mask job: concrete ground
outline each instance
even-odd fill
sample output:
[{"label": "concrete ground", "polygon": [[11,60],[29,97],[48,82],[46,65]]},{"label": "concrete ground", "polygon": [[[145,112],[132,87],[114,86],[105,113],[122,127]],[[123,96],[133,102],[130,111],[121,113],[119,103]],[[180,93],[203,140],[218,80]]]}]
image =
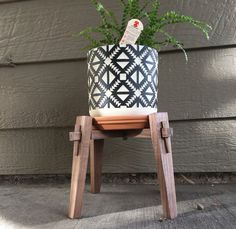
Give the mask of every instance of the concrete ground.
[{"label": "concrete ground", "polygon": [[[179,216],[174,220],[160,220],[162,209],[160,205],[160,200],[158,187],[154,185],[102,185],[102,193],[94,195],[88,192],[89,186],[86,187],[83,212],[83,217],[79,220],[71,220],[66,217],[67,212],[69,192],[69,184],[37,185],[0,185],[0,229],[45,229],[43,228],[52,229],[101,229],[136,228],[140,229],[145,228],[153,229],[157,228],[170,229],[174,228],[179,229],[236,229],[236,184],[213,185],[177,185],[177,195]],[[197,210],[195,206],[199,203],[204,206],[204,210]]]}]

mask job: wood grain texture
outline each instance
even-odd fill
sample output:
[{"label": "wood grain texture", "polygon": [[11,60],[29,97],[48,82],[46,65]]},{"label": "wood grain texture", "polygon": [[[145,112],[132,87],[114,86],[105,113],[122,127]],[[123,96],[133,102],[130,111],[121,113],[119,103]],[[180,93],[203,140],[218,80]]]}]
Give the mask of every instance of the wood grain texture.
[{"label": "wood grain texture", "polygon": [[186,64],[184,59],[181,53],[164,54],[160,55],[159,90],[159,111],[168,111],[170,120],[197,119],[224,117],[236,117],[236,63],[236,48],[231,49],[205,50],[189,52],[189,62]]},{"label": "wood grain texture", "polygon": [[[93,119],[89,116],[78,116],[75,127],[75,132],[81,131],[81,138],[74,140],[72,171],[71,180],[70,199],[68,216],[72,219],[79,218],[81,217],[83,202],[83,197],[85,186],[87,168],[89,152],[90,152],[90,163],[91,193],[100,193],[102,166],[102,157],[104,141],[102,140],[97,140],[91,141],[92,127],[92,123]],[[169,128],[168,113],[155,113],[148,116],[153,148],[157,166],[157,170],[160,189],[162,207],[163,207],[163,218],[173,219],[177,217],[177,213],[176,196],[174,176],[172,154],[171,150],[167,151],[165,147],[165,138],[161,135],[162,125],[163,123],[167,124],[162,128]],[[118,129],[114,128],[114,132]],[[93,128],[96,129],[96,128],[93,124]],[[106,120],[112,121],[107,118]]]},{"label": "wood grain texture", "polygon": [[[87,115],[88,111],[87,99],[87,66],[85,61],[76,61],[74,62],[67,62],[44,64],[20,65],[13,68],[1,68],[0,75],[0,102],[1,106],[0,115],[0,129],[36,127],[62,127],[74,125],[74,120],[77,115]],[[189,61],[186,65],[182,53],[170,53],[160,55],[159,92],[159,111],[168,111],[170,120],[179,120],[234,117],[236,116],[236,63],[236,48],[232,49],[227,49],[194,51],[189,53]]]},{"label": "wood grain texture", "polygon": [[[0,63],[17,62],[27,62],[38,61],[67,59],[85,57],[85,52],[81,52],[81,46],[85,44],[72,35],[89,26],[99,23],[97,14],[90,2],[86,0],[66,0],[52,0],[50,1],[46,0],[32,1],[20,1],[0,5],[0,19],[1,23],[0,30]],[[236,15],[235,12],[236,2],[233,0],[200,0],[196,1],[186,0],[170,0],[166,1],[162,1],[161,13],[167,10],[174,10],[207,22],[213,26],[210,41],[207,41],[199,31],[187,25],[170,26],[168,30],[175,35],[181,42],[185,43],[186,48],[215,46],[230,45],[235,44],[236,33],[235,26]],[[115,11],[119,18],[120,12],[120,6],[119,1],[114,1],[104,0],[103,3],[109,8]]]},{"label": "wood grain texture", "polygon": [[71,179],[70,200],[69,204],[68,217],[72,219],[81,217],[83,202],[83,197],[85,186],[86,175],[89,156],[90,139],[92,128],[92,118],[89,116],[81,116],[77,118],[75,127],[75,131],[77,131],[81,130],[81,137],[80,141],[74,141],[73,156],[72,168]]},{"label": "wood grain texture", "polygon": [[44,64],[39,65],[19,66],[12,68],[1,68],[0,75],[0,102],[1,106],[0,115],[0,124],[1,128],[35,127],[56,126],[70,126],[74,125],[74,121],[77,114],[84,115],[88,113],[88,108],[86,67],[86,63],[74,62],[68,63]]},{"label": "wood grain texture", "polygon": [[28,1],[30,0],[0,0],[0,4],[10,3],[17,2]]},{"label": "wood grain texture", "polygon": [[0,131],[0,140],[1,144],[0,151],[0,174],[48,174],[67,173],[71,172],[72,152],[72,148],[73,144],[68,141],[68,132],[73,129],[59,129],[32,129],[14,130]]},{"label": "wood grain texture", "polygon": [[103,139],[120,138],[126,139],[129,138],[151,138],[150,129],[139,129],[137,130],[129,130],[123,131],[125,130],[107,131],[109,130],[104,131],[98,130],[93,130],[92,133],[91,139],[95,139],[98,140]]},{"label": "wood grain texture", "polygon": [[102,173],[103,155],[104,143],[104,139],[99,139],[101,140],[92,140],[90,144],[90,190],[92,194],[100,193],[101,185],[102,181],[101,177]]},{"label": "wood grain texture", "polygon": [[173,219],[177,217],[176,193],[175,187],[175,183],[173,167],[173,158],[171,148],[171,143],[169,142],[170,147],[169,151],[166,149],[165,144],[166,138],[163,138],[161,134],[161,128],[164,127],[162,123],[165,123],[165,128],[169,128],[169,122],[167,113],[161,113],[155,114],[156,113],[149,115],[149,122],[151,135],[151,139],[155,157],[159,184],[160,189],[161,201],[163,209],[163,214],[164,218]]},{"label": "wood grain texture", "polygon": [[[174,136],[172,139],[174,164],[175,172],[203,172],[207,171],[211,172],[220,171],[235,171],[235,163],[236,159],[235,148],[236,124],[235,120],[231,120],[227,121],[212,121],[190,122],[175,122],[170,124],[174,129]],[[151,144],[150,140],[140,139],[129,139],[128,141],[122,142],[122,140],[113,140],[106,142],[105,147],[104,165],[105,171],[110,171],[114,169],[117,171],[127,170],[127,172],[137,172],[137,167],[140,172],[154,172],[155,167]],[[116,164],[112,163],[115,160]]]},{"label": "wood grain texture", "polygon": [[[85,54],[80,49],[83,44],[71,35],[98,21],[96,12],[88,0],[46,0],[10,1],[0,0],[0,47],[0,174],[25,174],[70,173],[72,145],[68,140],[69,128],[55,128],[73,126],[76,115],[84,115],[88,114],[87,97],[87,91],[86,60],[70,61],[75,58],[84,58]],[[210,41],[206,41],[200,32],[186,25],[169,27],[169,31],[174,34],[185,43],[185,48],[193,48],[215,46],[221,46],[220,49],[201,50],[189,52],[189,62],[186,66],[182,53],[164,53],[160,55],[159,94],[159,111],[168,111],[170,120],[181,120],[198,119],[202,121],[196,122],[180,122],[174,123],[175,133],[173,148],[175,171],[184,172],[217,171],[236,171],[235,159],[236,75],[236,48],[232,48],[236,42],[235,17],[236,0],[200,0],[196,1],[186,0],[162,0],[162,7],[161,12],[171,9],[206,21],[214,27],[212,32]],[[108,142],[105,146],[105,172],[155,172],[154,161],[152,157],[150,141],[143,139],[133,139],[125,142],[117,139]],[[103,0],[105,4],[113,9],[119,14],[119,5],[118,1]],[[18,65],[14,67],[1,67],[13,63],[30,63],[39,61],[44,62],[39,64]],[[215,117],[216,121],[203,121]],[[229,119],[228,121],[218,120],[218,118]],[[68,60],[56,63],[57,60]],[[231,48],[221,48],[226,45]]]},{"label": "wood grain texture", "polygon": [[[173,122],[169,125],[174,128],[174,136],[172,139],[174,166],[175,172],[236,172],[236,119],[222,121],[178,122]],[[1,144],[0,151],[0,174],[62,174],[71,172],[72,150],[72,144],[68,139],[68,132],[73,129],[55,128],[50,129],[32,129],[10,130],[0,130],[0,140]],[[126,142],[120,139],[114,140],[106,140],[104,150],[104,163],[103,172],[110,173],[128,172],[133,173],[139,172],[142,173],[155,172],[155,164],[151,141],[146,139],[128,139]]]}]

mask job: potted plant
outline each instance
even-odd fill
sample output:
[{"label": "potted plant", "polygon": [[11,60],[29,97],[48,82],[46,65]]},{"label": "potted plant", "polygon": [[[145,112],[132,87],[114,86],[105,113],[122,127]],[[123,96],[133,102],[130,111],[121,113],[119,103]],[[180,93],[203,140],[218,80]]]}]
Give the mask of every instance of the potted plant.
[{"label": "potted plant", "polygon": [[[101,18],[101,24],[96,27],[89,27],[78,34],[90,42],[85,48],[90,51],[88,53],[88,77],[89,99],[89,107],[90,115],[94,117],[101,116],[110,116],[147,115],[151,113],[157,112],[157,95],[158,73],[158,52],[165,46],[172,45],[182,50],[187,61],[187,55],[181,43],[174,37],[164,30],[167,25],[179,23],[188,23],[201,30],[205,35],[208,40],[209,37],[210,26],[203,22],[195,20],[191,17],[179,14],[173,11],[169,11],[162,15],[158,15],[158,11],[160,6],[160,0],[149,0],[143,1],[144,5],[141,4],[139,0],[120,0],[123,11],[123,16],[119,23],[114,14],[114,13],[104,7],[102,3],[96,0],[91,0],[95,7]],[[129,19],[138,19],[144,22],[144,28],[136,44],[119,45],[127,25]],[[158,35],[161,35],[162,40],[158,39]]]}]

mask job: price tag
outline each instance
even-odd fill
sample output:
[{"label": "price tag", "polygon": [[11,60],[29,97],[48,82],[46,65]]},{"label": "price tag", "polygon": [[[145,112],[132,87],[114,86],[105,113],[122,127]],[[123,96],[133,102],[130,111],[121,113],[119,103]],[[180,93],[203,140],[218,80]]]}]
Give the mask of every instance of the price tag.
[{"label": "price tag", "polygon": [[140,20],[136,19],[133,19],[129,21],[125,32],[120,42],[120,44],[135,44],[142,32],[144,28],[143,24]]}]

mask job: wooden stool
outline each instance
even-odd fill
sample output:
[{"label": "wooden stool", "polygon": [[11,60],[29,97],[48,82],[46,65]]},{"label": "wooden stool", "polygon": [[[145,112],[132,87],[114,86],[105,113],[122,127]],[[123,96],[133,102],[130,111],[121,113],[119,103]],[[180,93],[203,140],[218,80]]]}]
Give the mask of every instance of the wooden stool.
[{"label": "wooden stool", "polygon": [[170,138],[172,134],[171,128],[169,128],[168,113],[155,113],[148,116],[142,116],[122,117],[122,120],[117,117],[113,117],[93,118],[89,116],[81,116],[77,117],[75,128],[74,132],[70,133],[70,140],[74,142],[72,172],[70,198],[69,211],[69,217],[73,219],[81,217],[83,195],[85,187],[85,183],[89,153],[90,155],[90,163],[91,191],[93,193],[99,193],[101,185],[102,159],[104,139],[121,137],[124,138],[132,137],[139,138],[151,138],[154,150],[160,187],[161,200],[163,208],[163,217],[172,219],[177,216],[176,197],[173,167],[171,144]]}]

